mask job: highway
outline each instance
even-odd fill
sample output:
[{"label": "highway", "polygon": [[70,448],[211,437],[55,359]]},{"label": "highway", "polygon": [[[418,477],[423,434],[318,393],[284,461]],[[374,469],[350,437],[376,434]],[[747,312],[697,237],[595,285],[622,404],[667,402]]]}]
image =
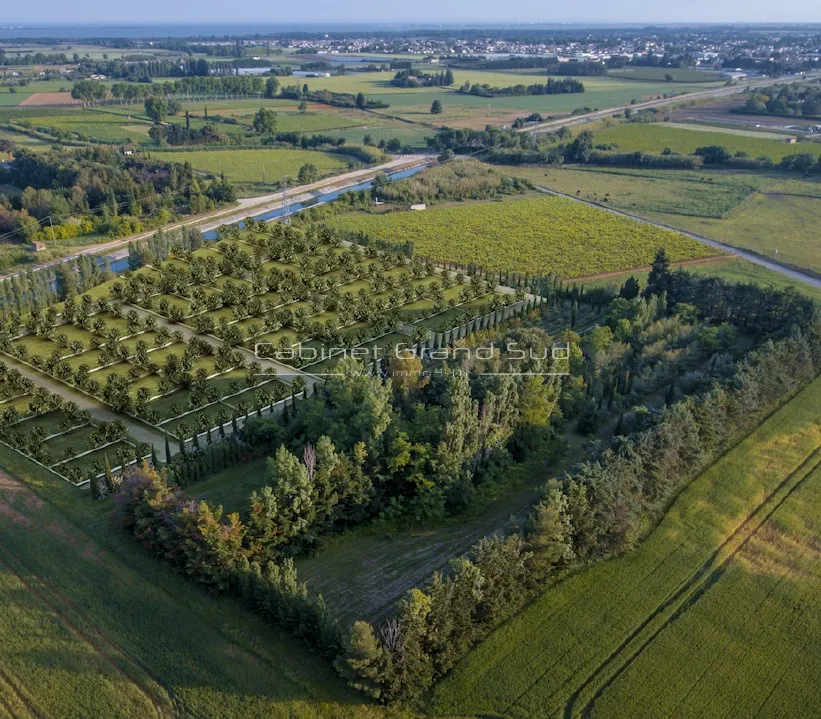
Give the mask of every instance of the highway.
[{"label": "highway", "polygon": [[[773,78],[769,77],[753,81],[692,93],[681,94],[676,96],[595,111],[590,113],[562,118],[520,128],[519,132],[543,133],[552,132],[563,127],[569,127],[611,117],[617,113],[622,113],[628,108],[634,111],[660,107],[698,100],[718,99],[740,93],[749,88],[767,87],[780,82],[785,83],[796,81],[800,78],[791,76],[784,78]],[[804,75],[801,79],[810,80],[820,78],[820,73]]]}]

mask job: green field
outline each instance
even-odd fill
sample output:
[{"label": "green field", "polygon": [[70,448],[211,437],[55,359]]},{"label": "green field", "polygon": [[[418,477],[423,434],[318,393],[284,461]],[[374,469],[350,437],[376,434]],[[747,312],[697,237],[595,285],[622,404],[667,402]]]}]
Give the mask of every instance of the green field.
[{"label": "green field", "polygon": [[678,83],[691,83],[708,82],[713,83],[721,81],[720,73],[709,71],[704,71],[691,68],[635,67],[637,68],[628,67],[617,69],[609,69],[607,75],[611,77],[644,82],[666,80],[668,75],[672,76],[671,82]]},{"label": "green field", "polygon": [[487,639],[441,683],[426,707],[433,715],[542,717],[599,715],[608,717],[733,716],[773,715],[777,709],[792,717],[821,702],[817,683],[811,679],[819,661],[815,650],[821,637],[816,605],[821,583],[816,542],[821,484],[818,449],[821,445],[821,379],[817,379],[684,490],[651,536],[635,551],[564,579]]},{"label": "green field", "polygon": [[507,170],[508,174],[526,178],[535,184],[586,200],[590,200],[638,214],[653,212],[720,218],[729,214],[760,185],[753,174],[742,174],[631,169],[530,167]]},{"label": "green field", "polygon": [[13,121],[16,125],[32,129],[43,128],[47,131],[66,133],[71,133],[70,139],[91,140],[110,142],[136,141],[148,138],[149,122],[133,119],[126,119],[121,116],[92,110],[73,109],[32,108],[0,111],[0,122]]},{"label": "green field", "polygon": [[26,486],[6,473],[0,474],[0,547],[0,596],[4,609],[0,617],[0,717],[98,717],[136,719],[154,716],[325,718],[383,716],[385,712],[366,703],[344,685],[324,659],[301,649],[297,642],[272,629],[228,599],[211,596],[186,581],[123,534],[112,531],[109,515],[111,505],[79,499],[68,485],[53,483],[53,477],[4,448],[0,448],[0,461],[7,472],[25,478]]},{"label": "green field", "polygon": [[375,238],[391,242],[413,241],[417,254],[446,259],[475,262],[488,268],[556,275],[567,278],[648,265],[658,247],[664,245],[673,260],[715,255],[715,250],[678,234],[649,226],[562,198],[527,198],[523,199],[471,204],[454,207],[436,208],[422,212],[398,212],[379,215],[349,214],[333,219],[330,224],[346,230],[363,231]]},{"label": "green field", "polygon": [[817,238],[811,229],[821,220],[821,182],[814,178],[800,179],[781,173],[709,171],[702,170],[696,172],[595,168],[597,169],[518,168],[508,174],[525,177],[534,183],[567,194],[640,215],[673,227],[698,234],[764,255],[782,262],[821,273],[821,256]]},{"label": "green field", "polygon": [[621,152],[631,152],[638,151],[657,154],[668,148],[679,154],[693,154],[697,148],[715,145],[724,147],[732,153],[743,152],[753,159],[764,156],[777,162],[784,156],[808,151],[817,152],[817,147],[804,144],[793,144],[765,138],[742,136],[730,133],[687,129],[669,126],[665,123],[621,123],[595,133],[595,144],[616,145],[615,150]]},{"label": "green field", "polygon": [[238,183],[263,183],[272,184],[287,176],[294,182],[301,166],[307,163],[312,163],[317,167],[321,175],[330,175],[347,168],[348,159],[340,155],[318,151],[281,149],[237,150],[226,149],[213,151],[195,150],[180,152],[151,152],[151,156],[164,161],[189,162],[195,169],[218,175],[224,172],[229,180]]},{"label": "green field", "polygon": [[719,219],[688,217],[679,215],[671,216],[659,213],[648,213],[649,218],[667,223],[681,229],[710,237],[728,244],[754,251],[772,259],[821,274],[821,251],[817,234],[813,229],[818,227],[821,217],[821,201],[817,193],[821,185],[816,183],[802,194],[776,191],[757,192],[727,218]]}]

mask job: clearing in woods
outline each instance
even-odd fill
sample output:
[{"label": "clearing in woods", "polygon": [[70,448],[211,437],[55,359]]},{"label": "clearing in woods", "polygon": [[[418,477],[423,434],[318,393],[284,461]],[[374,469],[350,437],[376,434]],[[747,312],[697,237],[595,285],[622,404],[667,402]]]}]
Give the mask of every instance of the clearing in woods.
[{"label": "clearing in woods", "polygon": [[376,717],[384,714],[345,686],[325,660],[303,650],[298,643],[267,626],[230,599],[212,597],[174,573],[159,560],[152,559],[129,538],[111,530],[109,516],[111,505],[80,499],[68,485],[57,485],[34,465],[4,448],[0,450],[0,611],[0,717],[39,718],[81,717],[134,718],[182,716],[199,717]]},{"label": "clearing in woods", "polygon": [[796,717],[821,702],[821,690],[813,679],[820,663],[816,649],[821,639],[818,605],[821,576],[818,509],[821,502],[821,378],[815,380],[683,491],[656,530],[636,551],[562,580],[485,641],[440,684],[426,708],[435,715],[518,717],[589,717],[594,712],[609,717],[703,716],[708,717],[769,715],[776,706]]}]

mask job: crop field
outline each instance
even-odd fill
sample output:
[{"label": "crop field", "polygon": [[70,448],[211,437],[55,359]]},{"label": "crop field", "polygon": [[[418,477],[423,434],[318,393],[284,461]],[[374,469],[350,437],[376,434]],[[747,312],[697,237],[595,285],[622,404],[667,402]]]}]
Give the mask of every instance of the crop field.
[{"label": "crop field", "polygon": [[821,258],[816,237],[809,228],[816,226],[820,218],[821,182],[814,178],[796,179],[777,173],[701,171],[696,172],[610,169],[517,168],[512,174],[524,177],[536,184],[567,194],[640,215],[667,225],[750,250],[800,268],[821,272]]},{"label": "crop field", "polygon": [[721,81],[720,73],[689,68],[664,68],[642,67],[632,68],[628,67],[617,69],[609,69],[607,75],[611,77],[639,81],[665,81],[668,75],[672,76],[671,82],[678,83],[682,82],[691,83],[698,83],[702,82],[713,83]]},{"label": "crop field", "polygon": [[819,704],[818,685],[810,678],[817,669],[817,644],[821,639],[816,607],[821,583],[817,546],[821,433],[821,377],[809,385],[684,490],[659,525],[636,551],[561,580],[511,621],[495,632],[441,683],[426,708],[432,715],[545,717],[601,715],[611,717],[701,716],[706,717],[772,715],[774,707],[795,707],[793,714]]},{"label": "crop field", "polygon": [[[70,487],[53,483],[44,471],[0,446],[0,461],[5,471],[0,474],[0,547],[0,600],[5,608],[0,617],[0,716],[76,716],[142,719],[148,716],[263,716],[276,718],[381,717],[385,712],[363,701],[339,679],[326,662],[252,616],[231,599],[209,596],[147,555],[128,538],[110,530],[110,504],[77,500]],[[29,487],[9,475],[24,478]],[[33,486],[48,502],[29,489]]]},{"label": "crop field", "polygon": [[379,215],[349,214],[333,219],[330,224],[345,230],[362,231],[376,239],[397,243],[411,240],[420,255],[477,263],[491,269],[554,274],[566,278],[648,265],[659,246],[665,246],[671,259],[677,260],[714,255],[716,251],[676,233],[656,228],[556,197],[481,203],[416,212],[398,212]]},{"label": "crop field", "polygon": [[346,169],[348,165],[348,158],[330,153],[307,150],[273,149],[246,150],[226,149],[213,151],[195,150],[180,152],[151,152],[152,157],[166,161],[189,162],[195,169],[217,175],[224,172],[228,179],[237,183],[274,183],[286,176],[295,181],[301,166],[307,163],[313,163],[322,175],[327,175]]},{"label": "crop field", "polygon": [[44,128],[46,132],[57,133],[69,133],[72,139],[87,140],[91,139],[106,142],[123,142],[148,137],[149,123],[132,119],[126,121],[120,116],[90,110],[72,109],[63,110],[43,108],[33,108],[26,110],[18,110],[12,111],[7,109],[0,111],[0,122],[13,122],[20,127],[32,129]]},{"label": "crop field", "polygon": [[715,145],[724,147],[732,153],[743,152],[752,158],[765,156],[777,162],[785,156],[816,149],[814,145],[794,144],[763,138],[741,136],[736,134],[670,127],[665,123],[622,123],[595,133],[595,144],[614,144],[617,151],[628,152],[639,151],[657,154],[668,148],[680,154],[693,154],[698,147]]},{"label": "crop field", "polygon": [[754,191],[758,184],[754,176],[701,172],[619,169],[563,169],[549,167],[545,168],[520,168],[509,170],[509,174],[526,178],[535,184],[583,199],[597,202],[633,213],[656,212],[718,218],[728,215]]},{"label": "crop field", "polygon": [[681,215],[670,216],[659,213],[648,213],[649,218],[659,220],[681,229],[716,239],[731,245],[747,249],[796,267],[810,270],[817,274],[821,273],[821,256],[817,235],[814,230],[821,220],[821,199],[818,194],[821,184],[806,182],[801,194],[794,194],[788,191],[760,191],[755,193],[734,212],[722,219],[689,217]]}]

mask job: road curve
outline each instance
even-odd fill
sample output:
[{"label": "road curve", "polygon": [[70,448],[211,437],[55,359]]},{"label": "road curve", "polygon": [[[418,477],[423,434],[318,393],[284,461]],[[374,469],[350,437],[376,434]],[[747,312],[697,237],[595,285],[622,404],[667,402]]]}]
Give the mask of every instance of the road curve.
[{"label": "road curve", "polygon": [[790,279],[802,282],[821,289],[821,278],[812,275],[771,260],[752,252],[662,223],[653,221],[638,215],[615,209],[593,201],[580,198],[544,187],[535,186],[536,190],[545,194],[561,197],[583,204],[601,209],[616,215],[629,218],[656,227],[673,231],[710,246],[724,251],[776,272]]}]

